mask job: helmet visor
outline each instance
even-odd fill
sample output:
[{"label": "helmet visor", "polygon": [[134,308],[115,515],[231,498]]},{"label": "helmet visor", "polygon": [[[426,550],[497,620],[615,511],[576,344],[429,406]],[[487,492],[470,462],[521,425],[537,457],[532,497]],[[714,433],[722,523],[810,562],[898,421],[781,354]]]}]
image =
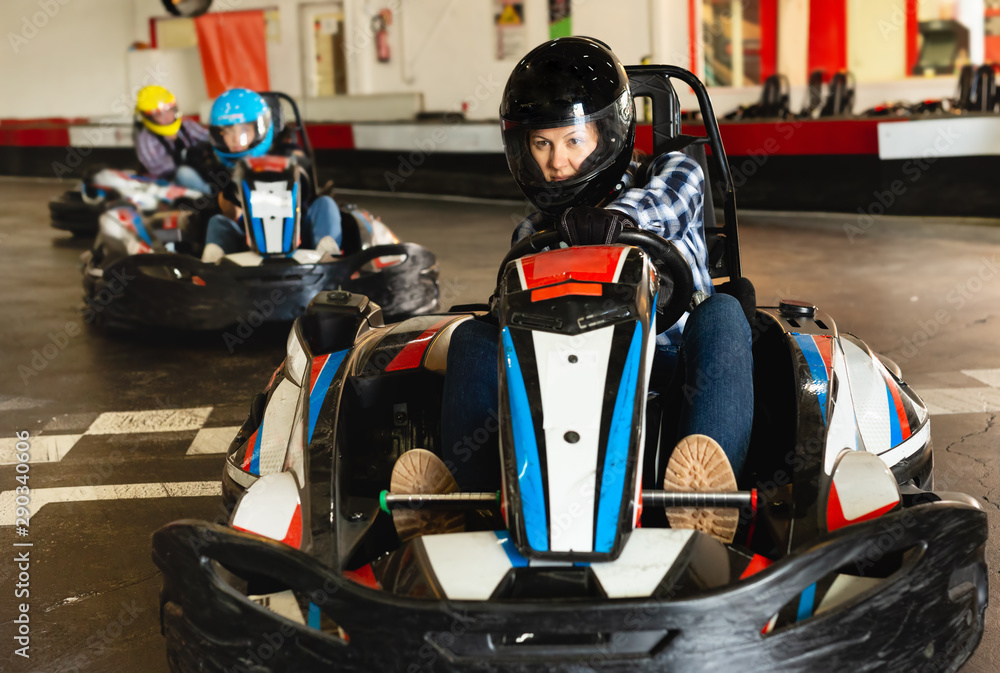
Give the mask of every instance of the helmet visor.
[{"label": "helmet visor", "polygon": [[626,90],[614,103],[593,114],[535,123],[503,122],[503,142],[508,164],[515,180],[522,184],[538,188],[570,187],[584,182],[613,163],[620,154],[628,138],[634,114],[630,95]]},{"label": "helmet visor", "polygon": [[255,147],[264,139],[271,124],[271,111],[266,110],[254,120],[223,125],[213,125],[208,128],[213,145],[220,151],[226,154],[239,154]]},{"label": "helmet visor", "polygon": [[163,102],[151,110],[141,112],[142,116],[151,123],[157,126],[168,126],[176,122],[179,117],[178,108],[176,102]]}]

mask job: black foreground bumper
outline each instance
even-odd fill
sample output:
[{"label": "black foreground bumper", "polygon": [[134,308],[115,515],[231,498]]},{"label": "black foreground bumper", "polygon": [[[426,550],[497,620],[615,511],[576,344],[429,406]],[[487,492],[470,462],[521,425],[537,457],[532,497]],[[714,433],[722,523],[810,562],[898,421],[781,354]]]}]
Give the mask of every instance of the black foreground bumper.
[{"label": "black foreground bumper", "polygon": [[[111,328],[126,329],[145,327],[185,330],[218,330],[244,323],[252,329],[264,322],[291,321],[300,315],[318,292],[340,289],[366,295],[381,307],[386,322],[436,310],[438,299],[436,256],[427,249],[412,242],[372,247],[336,261],[319,264],[268,264],[245,268],[234,264],[207,264],[186,255],[162,254],[133,255],[99,268],[88,264],[83,273],[85,311],[93,314],[92,321]],[[362,267],[376,257],[406,255],[406,260],[375,272],[360,271]]]},{"label": "black foreground bumper", "polygon": [[[985,512],[961,503],[939,502],[921,505],[838,531],[817,545],[725,590],[675,602],[655,599],[593,602],[518,602],[496,603],[406,599],[366,588],[337,576],[309,555],[263,538],[204,522],[176,521],[153,536],[153,559],[164,573],[160,612],[171,670],[175,673],[314,671],[467,671],[479,673],[499,671],[636,672],[669,671],[956,671],[981,641],[988,592],[984,548],[988,528]],[[836,568],[863,566],[876,555],[902,549],[916,550],[898,571],[864,594],[829,611],[764,636],[761,626],[805,589]],[[288,621],[246,599],[216,572],[213,559],[239,575],[263,577],[310,598],[349,635],[349,641]],[[545,635],[546,645],[517,644],[519,634]]]}]

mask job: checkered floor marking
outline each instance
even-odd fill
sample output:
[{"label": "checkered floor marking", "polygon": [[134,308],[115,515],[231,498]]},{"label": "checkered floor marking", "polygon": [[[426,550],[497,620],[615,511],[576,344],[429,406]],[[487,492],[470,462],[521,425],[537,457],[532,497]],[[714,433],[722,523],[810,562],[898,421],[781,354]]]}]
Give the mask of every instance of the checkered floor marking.
[{"label": "checkered floor marking", "polygon": [[1000,369],[984,369],[982,370],[962,370],[962,373],[979,381],[993,388],[1000,388]]},{"label": "checkered floor marking", "polygon": [[971,388],[941,389],[932,389],[917,391],[919,396],[923,399],[931,415],[995,412],[1000,411],[1000,388],[986,387],[973,387]]},{"label": "checkered floor marking", "polygon": [[[30,439],[30,463],[57,462],[63,458],[82,436],[80,433],[70,435],[41,435]],[[9,465],[17,463],[16,456],[16,446],[19,441],[16,437],[0,439],[0,465]]]},{"label": "checkered floor marking", "polygon": [[946,376],[932,374],[915,377],[918,383],[909,382],[917,394],[925,403],[931,415],[941,415],[967,413],[991,413],[1000,411],[1000,369],[979,369],[975,370],[961,370],[961,374],[970,385],[949,385],[945,387],[922,387],[919,382],[923,378],[933,380]]},{"label": "checkered floor marking", "polygon": [[147,432],[160,432],[194,430],[201,429],[212,410],[212,406],[188,409],[166,409],[139,411],[102,413],[91,425],[85,434],[133,434]]},{"label": "checkered floor marking", "polygon": [[223,454],[228,448],[233,439],[240,430],[240,425],[231,427],[209,428],[200,428],[196,436],[187,450],[185,455]]},{"label": "checkered floor marking", "polygon": [[[60,462],[71,451],[83,436],[134,434],[168,432],[191,432],[195,433],[185,455],[223,454],[241,427],[228,424],[221,427],[204,427],[207,421],[210,425],[213,407],[199,407],[186,409],[163,409],[143,411],[111,412],[96,414],[67,414],[53,418],[41,433],[30,438],[30,463]],[[0,438],[0,465],[16,464],[16,438]],[[231,423],[233,413],[216,420]]]},{"label": "checkered floor marking", "polygon": [[[210,496],[221,496],[221,480],[207,482],[154,483],[59,487],[35,489],[31,490],[31,512],[34,517],[46,505],[55,502],[82,502],[89,501]],[[10,526],[15,524],[15,491],[0,492],[0,526]]]}]

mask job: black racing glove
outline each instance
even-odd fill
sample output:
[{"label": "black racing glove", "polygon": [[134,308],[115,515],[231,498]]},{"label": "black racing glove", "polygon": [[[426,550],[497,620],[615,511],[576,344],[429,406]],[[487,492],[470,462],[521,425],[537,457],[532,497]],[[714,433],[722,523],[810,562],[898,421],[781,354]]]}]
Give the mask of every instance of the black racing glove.
[{"label": "black racing glove", "polygon": [[566,243],[572,246],[579,245],[608,245],[614,243],[618,238],[624,227],[637,227],[636,223],[628,216],[618,211],[599,208],[578,206],[567,209],[558,220],[557,227]]}]

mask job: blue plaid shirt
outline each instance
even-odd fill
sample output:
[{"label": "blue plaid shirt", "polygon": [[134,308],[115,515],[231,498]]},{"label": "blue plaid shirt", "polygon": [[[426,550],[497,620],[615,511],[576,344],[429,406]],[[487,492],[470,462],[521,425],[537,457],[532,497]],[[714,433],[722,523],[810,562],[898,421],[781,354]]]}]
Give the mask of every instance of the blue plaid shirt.
[{"label": "blue plaid shirt", "polygon": [[[673,242],[692,268],[695,288],[711,295],[714,291],[708,269],[708,259],[705,241],[703,215],[704,174],[699,164],[682,152],[669,152],[655,159],[651,167],[649,182],[641,187],[635,186],[633,174],[638,167],[634,162],[631,166],[632,170],[624,177],[624,189],[621,195],[605,207],[629,215],[642,229],[653,232]],[[689,314],[685,313],[675,325],[657,336],[657,346],[662,347],[677,347]],[[530,217],[519,223],[512,238],[516,242],[536,232],[537,218]]]}]

